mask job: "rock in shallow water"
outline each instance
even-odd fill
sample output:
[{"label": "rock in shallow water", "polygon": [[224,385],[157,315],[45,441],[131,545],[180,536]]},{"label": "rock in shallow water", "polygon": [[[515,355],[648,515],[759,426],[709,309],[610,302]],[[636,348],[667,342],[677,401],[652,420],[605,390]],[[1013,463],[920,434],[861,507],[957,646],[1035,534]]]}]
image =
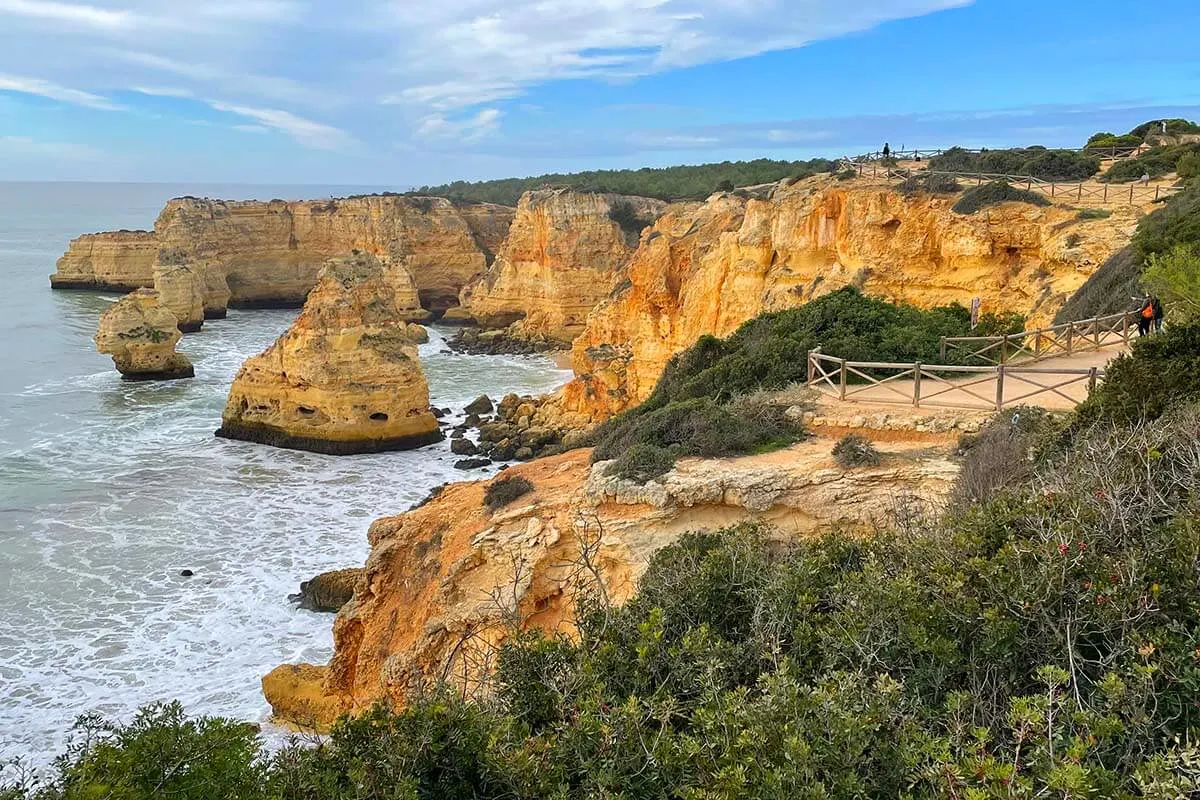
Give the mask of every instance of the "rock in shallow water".
[{"label": "rock in shallow water", "polygon": [[469,458],[454,463],[454,468],[461,470],[470,470],[482,468],[491,465],[492,461],[487,458]]},{"label": "rock in shallow water", "polygon": [[303,608],[315,611],[336,612],[353,597],[354,587],[362,573],[362,568],[348,568],[323,573],[301,583],[299,593],[288,597],[290,601],[297,602]]},{"label": "rock in shallow water", "polygon": [[101,315],[95,341],[99,352],[111,355],[118,370],[129,380],[167,380],[194,377],[194,369],[188,357],[174,350],[182,337],[174,314],[160,303],[159,293],[150,289],[141,289],[121,298]]}]

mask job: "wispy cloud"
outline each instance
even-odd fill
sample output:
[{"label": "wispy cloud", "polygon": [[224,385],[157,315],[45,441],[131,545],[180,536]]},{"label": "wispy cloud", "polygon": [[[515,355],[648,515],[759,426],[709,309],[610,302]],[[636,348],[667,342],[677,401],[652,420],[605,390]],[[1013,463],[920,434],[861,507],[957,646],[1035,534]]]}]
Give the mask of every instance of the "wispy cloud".
[{"label": "wispy cloud", "polygon": [[210,102],[211,107],[218,111],[235,114],[255,121],[262,126],[279,131],[289,136],[304,146],[320,149],[340,149],[352,143],[352,137],[341,129],[304,118],[283,110],[250,107],[216,102]]},{"label": "wispy cloud", "polygon": [[42,79],[0,74],[0,91],[8,91],[37,96],[71,104],[101,110],[122,110],[121,106],[99,95],[59,85]]},{"label": "wispy cloud", "polygon": [[90,5],[55,2],[51,0],[0,0],[0,17],[4,14],[105,30],[115,30],[128,27],[134,22],[134,16],[130,11],[121,9],[108,9]]},{"label": "wispy cloud", "polygon": [[465,119],[452,120],[440,115],[429,116],[423,120],[415,132],[415,136],[422,139],[452,139],[467,142],[475,142],[497,131],[502,113],[499,109],[490,108],[481,110],[476,114]]},{"label": "wispy cloud", "polygon": [[31,137],[19,136],[0,136],[0,154],[28,156],[47,156],[60,158],[95,160],[103,155],[97,150],[88,146],[75,143],[40,141]]}]

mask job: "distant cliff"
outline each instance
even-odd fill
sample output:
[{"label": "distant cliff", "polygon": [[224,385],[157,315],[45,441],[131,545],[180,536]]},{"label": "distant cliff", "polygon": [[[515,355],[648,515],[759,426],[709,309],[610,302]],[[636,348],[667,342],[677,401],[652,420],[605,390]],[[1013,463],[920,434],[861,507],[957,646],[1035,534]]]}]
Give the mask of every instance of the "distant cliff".
[{"label": "distant cliff", "polygon": [[1107,219],[1080,219],[1077,209],[1004,203],[964,216],[951,211],[955,196],[905,195],[891,188],[819,177],[776,187],[767,200],[719,193],[704,203],[674,204],[645,235],[610,295],[595,308],[573,346],[574,380],[564,391],[565,408],[573,419],[602,419],[648,397],[669,359],[704,335],[727,336],[745,322],[765,312],[796,306],[842,286],[854,285],[871,295],[926,307],[957,303],[965,306],[978,296],[985,312],[1020,312],[1036,324],[1049,321],[1060,306],[1108,257],[1128,243],[1141,211],[1119,208]]},{"label": "distant cliff", "polygon": [[158,217],[153,231],[99,233],[78,237],[58,263],[50,284],[57,288],[96,288],[126,290],[154,286],[155,265],[186,265],[203,273],[206,279],[205,312],[218,317],[226,304],[246,306],[301,305],[326,260],[360,250],[402,265],[412,274],[425,309],[438,313],[456,304],[460,289],[486,268],[500,247],[515,212],[510,208],[487,204],[456,204],[440,198],[389,195],[318,201],[283,202],[227,201],[191,198],[171,199]]},{"label": "distant cliff", "polygon": [[494,262],[463,293],[463,305],[482,326],[496,328],[519,322],[512,332],[515,337],[537,337],[567,345],[582,331],[588,312],[610,292],[617,275],[633,253],[642,229],[652,224],[667,204],[657,200],[617,195],[584,193],[567,190],[545,190],[526,193],[520,200],[515,218]]}]

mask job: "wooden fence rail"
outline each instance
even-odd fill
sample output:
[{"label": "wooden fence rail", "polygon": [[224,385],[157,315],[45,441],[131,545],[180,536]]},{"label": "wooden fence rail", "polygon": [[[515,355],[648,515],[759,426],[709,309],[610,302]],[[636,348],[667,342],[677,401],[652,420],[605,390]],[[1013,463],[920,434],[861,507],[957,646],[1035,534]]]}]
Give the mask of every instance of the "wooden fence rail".
[{"label": "wooden fence rail", "polygon": [[817,348],[809,352],[807,385],[822,394],[843,401],[934,406],[998,411],[1041,395],[1052,394],[1065,400],[1072,406],[1080,400],[1064,390],[1084,384],[1089,394],[1105,373],[1096,367],[1081,369],[1054,369],[1005,365],[990,366],[928,365],[920,362],[904,363],[852,361],[824,354]]},{"label": "wooden fence rail", "polygon": [[988,336],[942,337],[940,345],[940,358],[944,363],[953,354],[958,354],[957,360],[968,362],[975,361],[993,365],[1009,364],[1015,359],[1034,362],[1049,358],[1098,349],[1117,344],[1129,345],[1137,322],[1137,312],[1123,312],[1115,314],[1070,322],[1044,328],[1017,333]]},{"label": "wooden fence rail", "polygon": [[1180,186],[1146,185],[1136,182],[1127,185],[1093,182],[1051,182],[1032,177],[1002,174],[922,170],[918,172],[893,168],[873,162],[848,162],[848,167],[857,170],[858,176],[885,180],[890,184],[898,184],[915,177],[941,177],[961,183],[980,185],[991,182],[1002,181],[1052,199],[1080,204],[1142,204],[1157,202],[1181,191]]},{"label": "wooden fence rail", "polygon": [[[1117,160],[1136,156],[1144,149],[1145,145],[1115,147],[1053,148],[1051,149],[1090,154],[1106,160]],[[944,148],[918,149],[890,150],[886,158],[900,161],[922,160],[942,155],[948,150]],[[875,151],[852,157],[855,162],[879,161],[885,158],[883,151]],[[1010,148],[955,148],[960,152],[976,154],[1001,151]]]}]

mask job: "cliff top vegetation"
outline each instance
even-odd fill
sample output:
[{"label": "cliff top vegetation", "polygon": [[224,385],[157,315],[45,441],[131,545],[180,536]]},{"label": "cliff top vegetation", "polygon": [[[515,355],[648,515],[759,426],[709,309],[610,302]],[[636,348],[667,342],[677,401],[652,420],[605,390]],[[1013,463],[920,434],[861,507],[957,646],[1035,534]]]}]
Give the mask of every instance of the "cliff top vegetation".
[{"label": "cliff top vegetation", "polygon": [[670,201],[705,198],[716,191],[730,191],[735,188],[776,182],[786,178],[804,177],[836,169],[836,161],[818,158],[807,161],[782,161],[763,159],[741,162],[731,162],[630,170],[604,170],[565,174],[554,173],[531,177],[472,182],[458,181],[443,185],[421,187],[416,194],[442,196],[455,200],[482,201],[515,206],[523,193],[540,188],[565,187],[583,191],[612,193],[647,197]]}]

